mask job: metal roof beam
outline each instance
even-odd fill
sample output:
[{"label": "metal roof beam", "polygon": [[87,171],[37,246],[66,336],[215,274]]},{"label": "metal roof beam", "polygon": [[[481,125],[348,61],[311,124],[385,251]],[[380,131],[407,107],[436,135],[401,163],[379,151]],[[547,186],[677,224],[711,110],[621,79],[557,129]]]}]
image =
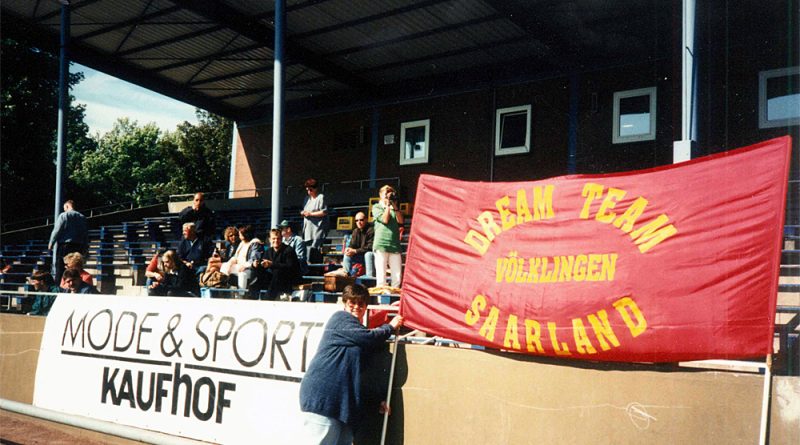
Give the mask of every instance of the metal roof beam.
[{"label": "metal roof beam", "polygon": [[72,37],[72,41],[85,40],[97,36],[118,30],[119,29],[140,24],[144,21],[146,21],[173,13],[180,10],[180,8],[175,6],[167,8],[147,14],[141,15],[115,24],[111,26],[109,26],[80,35],[76,35]]},{"label": "metal roof beam", "polygon": [[246,70],[234,72],[222,75],[194,81],[186,83],[187,86],[192,87],[199,85],[215,82],[223,81],[254,74],[270,72],[273,70],[273,65],[264,65],[266,66],[257,67]]},{"label": "metal roof beam", "polygon": [[173,63],[152,69],[155,72],[159,72],[207,61],[215,61],[227,57],[265,47],[262,43],[258,43],[253,44],[238,48],[224,51],[220,51],[203,56],[201,56],[189,59],[179,59],[182,61]]},{"label": "metal roof beam", "polygon": [[[213,0],[170,0],[175,4],[197,15],[224,25],[230,29],[254,41],[262,43],[274,51],[274,30],[270,27],[264,26],[261,22],[233,11],[228,7]],[[360,89],[369,89],[373,86],[365,79],[352,72],[339,67],[318,54],[314,53],[303,47],[287,42],[286,54],[293,62],[301,64],[347,85]]]},{"label": "metal roof beam", "polygon": [[[34,16],[33,19],[36,23],[41,23],[51,18],[60,16],[61,12],[60,7],[52,12],[45,14],[38,18]],[[102,0],[84,0],[79,3],[75,4],[70,4],[69,8],[71,13],[77,10]]]},{"label": "metal roof beam", "polygon": [[301,33],[293,34],[290,37],[294,39],[302,39],[317,35],[326,33],[349,27],[355,26],[372,21],[383,19],[424,8],[438,4],[448,2],[453,0],[428,0],[422,2],[379,13],[345,22],[339,23],[332,25]]},{"label": "metal roof beam", "polygon": [[502,19],[503,17],[497,13],[492,15],[476,18],[468,21],[450,24],[445,26],[416,33],[375,42],[369,44],[356,46],[335,51],[328,53],[332,56],[339,56],[390,45],[430,36],[462,28],[466,26],[470,26],[484,23]]},{"label": "metal roof beam", "polygon": [[215,25],[208,28],[183,34],[148,44],[143,45],[116,53],[116,56],[121,57],[125,57],[131,54],[148,50],[187,40],[210,33],[218,31],[225,28],[223,25]]}]

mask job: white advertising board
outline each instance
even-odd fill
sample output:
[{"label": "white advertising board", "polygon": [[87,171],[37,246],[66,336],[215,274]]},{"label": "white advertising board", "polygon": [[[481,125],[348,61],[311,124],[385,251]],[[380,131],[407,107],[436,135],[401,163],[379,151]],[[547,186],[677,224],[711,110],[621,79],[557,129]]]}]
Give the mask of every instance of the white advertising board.
[{"label": "white advertising board", "polygon": [[249,443],[290,444],[299,430],[299,383],[319,344],[325,323],[334,312],[341,309],[340,305],[159,297],[155,298],[95,295],[77,296],[61,295],[47,317],[37,368],[34,401],[36,406],[195,439],[226,444]]}]

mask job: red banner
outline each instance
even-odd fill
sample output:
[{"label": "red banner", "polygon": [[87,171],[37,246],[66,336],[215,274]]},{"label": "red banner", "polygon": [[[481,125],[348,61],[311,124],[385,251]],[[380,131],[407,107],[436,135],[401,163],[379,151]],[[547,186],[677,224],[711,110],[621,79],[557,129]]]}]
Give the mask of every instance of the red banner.
[{"label": "red banner", "polygon": [[765,356],[772,351],[774,321],[791,141],[787,137],[678,164],[640,171],[603,175],[573,175],[532,182],[496,183],[467,182],[428,175],[420,177],[402,291],[402,312],[409,327],[455,340],[523,353],[593,360],[655,362]]}]

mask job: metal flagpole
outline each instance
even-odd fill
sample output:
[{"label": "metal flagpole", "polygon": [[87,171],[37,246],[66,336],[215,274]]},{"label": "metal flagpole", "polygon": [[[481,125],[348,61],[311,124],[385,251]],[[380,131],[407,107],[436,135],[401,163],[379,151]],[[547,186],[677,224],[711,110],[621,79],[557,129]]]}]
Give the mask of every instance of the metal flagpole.
[{"label": "metal flagpole", "polygon": [[391,398],[394,374],[395,370],[396,360],[398,353],[399,337],[400,339],[399,333],[395,333],[394,350],[392,357],[386,401],[387,409],[384,414],[380,445],[385,445],[386,434],[388,425],[389,410],[391,405]]}]

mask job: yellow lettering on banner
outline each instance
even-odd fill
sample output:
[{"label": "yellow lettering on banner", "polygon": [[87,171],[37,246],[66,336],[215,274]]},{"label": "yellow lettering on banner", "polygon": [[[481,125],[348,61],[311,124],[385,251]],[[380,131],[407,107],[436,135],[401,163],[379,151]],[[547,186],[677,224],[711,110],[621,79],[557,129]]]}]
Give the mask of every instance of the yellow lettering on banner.
[{"label": "yellow lettering on banner", "polygon": [[624,213],[613,221],[613,225],[618,228],[620,228],[623,232],[628,233],[632,230],[636,221],[643,213],[648,203],[648,200],[642,197],[638,197]]},{"label": "yellow lettering on banner", "polygon": [[653,221],[643,227],[637,229],[629,235],[635,240],[635,244],[639,246],[640,252],[644,253],[667,238],[673,236],[678,230],[671,224],[665,227],[661,227],[670,220],[666,215],[661,214]]},{"label": "yellow lettering on banner", "polygon": [[546,185],[543,190],[541,186],[536,186],[533,188],[534,200],[534,214],[533,218],[536,222],[541,219],[548,219],[553,218],[554,214],[552,202],[552,197],[554,189],[554,185]]},{"label": "yellow lettering on banner", "polygon": [[625,196],[627,192],[623,190],[611,187],[608,191],[595,217],[596,220],[605,223],[611,223],[616,215],[614,212],[609,212],[609,209],[613,209],[619,199],[621,199]]},{"label": "yellow lettering on banner", "polygon": [[547,324],[551,342],[555,353],[558,355],[571,355],[569,348],[566,342],[559,342],[557,336],[557,328],[556,323],[552,322],[548,322]]},{"label": "yellow lettering on banner", "polygon": [[614,281],[616,266],[616,261],[619,255],[613,252],[611,255],[602,255],[602,267],[600,280]]},{"label": "yellow lettering on banner", "polygon": [[494,335],[499,316],[499,310],[496,306],[492,306],[487,317],[479,331],[479,334],[485,338],[490,341],[494,341]]},{"label": "yellow lettering on banner", "polygon": [[477,231],[470,229],[465,237],[464,242],[476,249],[481,255],[485,254],[489,247],[491,242],[488,238],[478,233]]},{"label": "yellow lettering on banner", "polygon": [[548,269],[549,262],[547,257],[543,257],[541,263],[541,271],[539,279],[539,282],[544,283],[550,282],[552,275],[552,271]]},{"label": "yellow lettering on banner", "polygon": [[512,228],[516,225],[516,220],[512,214],[512,212],[507,208],[510,203],[510,198],[506,195],[496,201],[496,207],[499,213],[500,219],[502,226],[503,232]]},{"label": "yellow lettering on banner", "polygon": [[568,281],[572,281],[572,276],[575,257],[571,255],[569,256],[560,256],[561,267],[558,279],[559,282]]},{"label": "yellow lettering on banner", "polygon": [[528,283],[539,283],[539,276],[538,269],[542,258],[537,257],[535,258],[529,258],[529,268]]},{"label": "yellow lettering on banner", "polygon": [[517,220],[517,224],[521,224],[532,221],[533,218],[528,207],[527,198],[525,190],[521,188],[517,191],[516,206]]},{"label": "yellow lettering on banner", "polygon": [[576,349],[581,354],[596,354],[597,352],[591,343],[590,339],[588,338],[586,330],[582,320],[579,318],[572,319],[573,333]]},{"label": "yellow lettering on banner", "polygon": [[477,218],[477,220],[481,226],[484,232],[484,234],[489,241],[493,241],[496,235],[500,234],[502,230],[496,223],[492,215],[489,211],[485,211],[480,214]]},{"label": "yellow lettering on banner", "polygon": [[[629,297],[624,297],[612,303],[613,305],[623,318],[623,320],[630,330],[632,337],[636,337],[644,332],[647,327],[647,321],[634,301]],[[633,314],[633,318],[631,316],[631,312]],[[632,320],[636,318],[635,322]]]},{"label": "yellow lettering on banner", "polygon": [[471,305],[471,309],[468,309],[465,314],[465,321],[467,325],[472,326],[478,322],[481,316],[481,311],[487,306],[486,297],[482,295],[478,294],[474,298]]},{"label": "yellow lettering on banner", "polygon": [[589,261],[587,269],[587,281],[598,281],[600,278],[600,266],[602,259],[601,255],[595,254],[589,254]]},{"label": "yellow lettering on banner", "polygon": [[526,336],[526,347],[528,352],[532,352],[545,353],[541,343],[541,334],[540,323],[534,320],[525,319]]},{"label": "yellow lettering on banner", "polygon": [[576,281],[584,281],[586,278],[586,264],[588,261],[588,256],[581,254],[576,256],[575,261],[575,268],[573,274],[573,279]]},{"label": "yellow lettering on banner", "polygon": [[518,350],[521,348],[518,336],[518,325],[517,327],[518,317],[512,314],[508,316],[507,324],[504,341],[504,348],[512,348]]},{"label": "yellow lettering on banner", "polygon": [[586,183],[582,191],[582,196],[586,198],[584,205],[580,213],[579,217],[582,219],[589,219],[590,208],[593,201],[603,194],[603,186],[599,184],[593,183]]},{"label": "yellow lettering on banner", "polygon": [[590,323],[602,350],[605,351],[610,349],[609,342],[615,347],[619,347],[620,344],[608,320],[608,316],[606,310],[598,310],[597,315],[593,314],[589,314],[587,317]]}]

